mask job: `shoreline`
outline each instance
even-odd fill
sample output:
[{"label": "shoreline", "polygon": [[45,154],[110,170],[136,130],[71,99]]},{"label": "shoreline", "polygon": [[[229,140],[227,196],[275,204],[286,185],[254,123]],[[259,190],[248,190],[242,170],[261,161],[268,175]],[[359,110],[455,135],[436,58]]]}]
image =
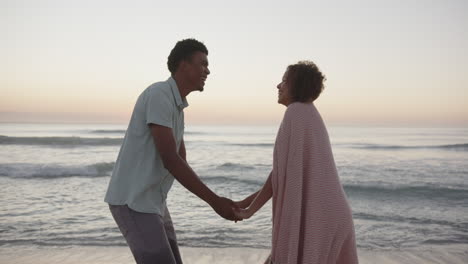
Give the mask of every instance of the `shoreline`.
[{"label": "shoreline", "polygon": [[[128,247],[120,246],[81,246],[59,247],[25,246],[2,246],[0,249],[0,263],[7,264],[43,264],[48,263],[52,264],[56,263],[67,264],[86,263],[90,264],[125,263],[134,263],[134,260]],[[376,263],[385,264],[432,264],[440,263],[463,264],[468,262],[468,245],[461,244],[446,246],[435,246],[422,249],[394,250],[376,250],[358,249],[359,260],[361,264],[372,264]],[[227,263],[239,264],[248,263],[263,263],[269,254],[269,249],[241,248],[207,248],[181,247],[181,252],[184,263],[189,264],[204,264]]]}]

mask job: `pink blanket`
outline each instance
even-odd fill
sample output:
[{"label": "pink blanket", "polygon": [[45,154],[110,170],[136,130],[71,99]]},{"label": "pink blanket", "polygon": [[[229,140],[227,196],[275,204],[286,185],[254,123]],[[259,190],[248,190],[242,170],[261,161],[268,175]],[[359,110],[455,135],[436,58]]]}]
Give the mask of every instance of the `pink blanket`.
[{"label": "pink blanket", "polygon": [[344,192],[339,180],[327,131],[320,115],[314,105],[296,102],[288,106],[278,133],[275,145],[272,177],[273,199],[273,227],[271,260],[276,264],[315,263],[319,264],[334,263],[342,263],[351,264],[358,263],[356,251],[354,228],[351,211]]}]

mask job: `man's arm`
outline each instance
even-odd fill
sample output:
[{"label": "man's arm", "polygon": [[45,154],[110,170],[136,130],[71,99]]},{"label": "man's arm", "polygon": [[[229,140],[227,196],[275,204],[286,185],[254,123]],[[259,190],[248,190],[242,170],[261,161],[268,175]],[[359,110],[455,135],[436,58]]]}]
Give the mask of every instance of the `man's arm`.
[{"label": "man's arm", "polygon": [[[176,143],[171,128],[154,124],[149,124],[155,145],[161,156],[165,168],[187,189],[206,202],[222,217],[229,220],[238,220],[235,215],[232,209],[235,205],[231,200],[218,196],[207,187],[194,172],[183,158],[176,149]],[[184,151],[180,153],[185,152],[185,145],[184,147]]]},{"label": "man's arm", "polygon": [[179,148],[179,152],[178,152],[180,157],[186,162],[187,162],[186,157],[186,151],[184,141],[184,139],[182,139],[181,144]]}]

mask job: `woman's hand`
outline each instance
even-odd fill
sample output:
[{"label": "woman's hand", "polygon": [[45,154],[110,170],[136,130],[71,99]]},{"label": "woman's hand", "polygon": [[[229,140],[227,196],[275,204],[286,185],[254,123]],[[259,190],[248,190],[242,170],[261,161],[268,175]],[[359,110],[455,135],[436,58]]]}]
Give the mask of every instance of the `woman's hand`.
[{"label": "woman's hand", "polygon": [[244,219],[249,219],[252,215],[252,214],[251,210],[247,209],[239,208],[235,208],[234,211],[234,213],[237,218]]},{"label": "woman's hand", "polygon": [[249,197],[246,198],[246,199],[239,201],[234,201],[234,203],[238,208],[245,209],[249,207],[251,202],[252,201],[248,199]]},{"label": "woman's hand", "polygon": [[234,203],[238,208],[245,209],[250,205],[248,204],[247,204],[243,201],[234,201]]}]

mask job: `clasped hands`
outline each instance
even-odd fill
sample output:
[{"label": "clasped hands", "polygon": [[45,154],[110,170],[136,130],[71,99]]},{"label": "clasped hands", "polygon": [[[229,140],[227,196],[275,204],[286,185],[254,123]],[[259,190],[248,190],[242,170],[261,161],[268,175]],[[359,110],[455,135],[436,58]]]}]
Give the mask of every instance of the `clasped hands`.
[{"label": "clasped hands", "polygon": [[250,204],[244,200],[242,201],[235,202],[227,198],[223,197],[218,197],[218,199],[211,205],[215,212],[219,215],[225,219],[233,221],[241,221],[250,218],[252,214],[248,207]]}]

